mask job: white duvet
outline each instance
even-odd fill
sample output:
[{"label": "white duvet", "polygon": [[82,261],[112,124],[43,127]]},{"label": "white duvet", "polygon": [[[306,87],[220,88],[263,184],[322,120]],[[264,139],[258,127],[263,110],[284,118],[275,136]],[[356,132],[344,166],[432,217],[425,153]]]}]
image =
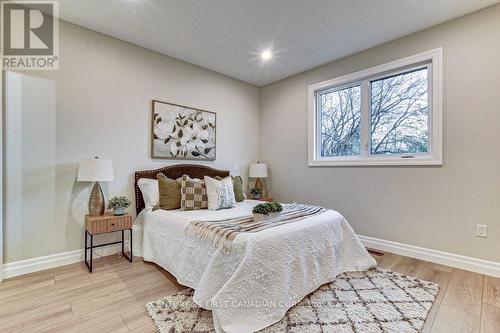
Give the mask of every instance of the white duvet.
[{"label": "white duvet", "polygon": [[331,210],[303,221],[270,228],[256,233],[243,233],[235,238],[229,254],[217,250],[208,243],[193,236],[186,235],[185,230],[191,220],[216,220],[231,217],[249,215],[256,201],[246,200],[231,209],[212,211],[207,210],[187,211],[142,211],[134,226],[134,250],[146,260],[158,264],[176,277],[179,283],[195,289],[194,300],[199,306],[212,311],[216,332],[241,333],[257,331],[280,320],[287,310],[321,285],[334,280],[337,275],[347,271],[365,270],[377,264],[367,252],[343,216]]}]

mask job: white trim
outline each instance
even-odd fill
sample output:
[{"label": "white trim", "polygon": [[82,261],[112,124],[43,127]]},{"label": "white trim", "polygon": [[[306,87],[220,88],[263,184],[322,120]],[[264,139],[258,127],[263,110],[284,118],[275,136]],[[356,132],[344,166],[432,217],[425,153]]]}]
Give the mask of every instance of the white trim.
[{"label": "white trim", "polygon": [[[49,269],[70,264],[81,262],[84,260],[84,254],[83,249],[79,250],[76,250],[55,254],[9,263],[3,264],[3,275],[4,279],[10,278],[22,275]],[[121,243],[100,248],[94,249],[94,254],[93,258],[98,258],[105,256],[117,254],[121,252]],[[129,247],[127,239],[125,242],[125,248]]]},{"label": "white trim", "polygon": [[4,278],[11,278],[17,276],[39,271],[57,267],[74,263],[80,262],[83,255],[83,250],[75,250],[72,251],[61,253],[40,257],[4,264]]},{"label": "white trim", "polygon": [[[0,137],[0,284],[4,278],[3,273],[3,240],[4,218],[3,196],[4,190],[4,181],[3,183],[4,176],[4,172],[3,167],[4,163],[3,148],[3,134],[1,134]],[[4,93],[3,86],[4,77],[3,64],[3,60],[0,55],[0,133],[4,132],[3,121],[4,114],[3,105],[3,97]],[[3,15],[2,10],[0,10],[0,15]]]},{"label": "white trim", "polygon": [[[357,236],[365,246],[375,250],[384,251],[396,254],[428,261],[496,277],[500,277],[500,263],[449,253],[391,241],[360,235]],[[48,269],[83,261],[83,250],[74,250],[72,251],[35,258],[4,264],[4,278],[9,278]],[[120,252],[120,244],[103,248],[100,248],[104,251],[99,255],[94,254],[94,258],[101,256],[113,255]]]},{"label": "white trim", "polygon": [[[442,47],[380,65],[312,85],[308,86],[308,103],[309,107],[308,128],[308,166],[361,166],[384,165],[442,165],[442,83]],[[389,72],[411,66],[417,66],[427,62],[432,76],[430,82],[429,93],[431,117],[430,122],[432,124],[429,143],[430,153],[420,156],[416,154],[406,154],[414,157],[408,158],[404,156],[364,156],[325,158],[319,158],[317,152],[317,137],[318,133],[317,126],[316,95],[317,91],[340,86],[344,86],[358,82],[362,83]],[[366,134],[362,133],[363,139],[367,141]],[[367,142],[361,142],[362,147]]]},{"label": "white trim", "polygon": [[427,261],[479,273],[496,277],[500,277],[500,263],[491,261],[484,260],[431,249],[380,239],[370,237],[361,235],[357,236],[366,247],[376,250],[383,251]]},{"label": "white trim", "polygon": [[368,157],[356,156],[331,159],[318,159],[313,161],[309,161],[308,165],[312,167],[331,166],[360,166],[358,167],[367,166],[403,166],[405,165],[436,166],[442,165],[442,160],[433,158],[428,155],[423,156],[413,155],[413,158],[404,158],[392,156]]}]

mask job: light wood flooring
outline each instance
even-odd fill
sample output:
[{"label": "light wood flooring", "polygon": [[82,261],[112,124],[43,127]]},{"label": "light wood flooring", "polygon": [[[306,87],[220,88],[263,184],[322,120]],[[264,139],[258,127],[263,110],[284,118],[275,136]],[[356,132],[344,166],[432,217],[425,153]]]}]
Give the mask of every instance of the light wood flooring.
[{"label": "light wood flooring", "polygon": [[[95,260],[94,273],[89,274],[84,264],[75,264],[5,280],[0,286],[0,332],[96,332],[100,333],[113,332],[154,332],[155,328],[144,307],[147,302],[169,295],[182,288],[171,275],[153,264],[145,263],[137,257],[132,264],[116,255]],[[500,279],[469,272],[402,256],[387,253],[382,256],[374,256],[380,267],[438,283],[442,286],[424,328],[424,332],[469,332],[496,333],[500,332]]]}]

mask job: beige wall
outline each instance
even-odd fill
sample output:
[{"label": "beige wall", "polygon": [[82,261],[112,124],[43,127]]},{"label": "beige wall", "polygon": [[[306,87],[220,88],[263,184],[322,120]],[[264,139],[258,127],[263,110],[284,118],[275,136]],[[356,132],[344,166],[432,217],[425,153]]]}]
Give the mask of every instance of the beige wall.
[{"label": "beige wall", "polygon": [[[341,211],[359,234],[491,260],[500,261],[500,155],[498,151],[500,115],[500,5],[326,65],[262,88],[257,88],[227,77],[67,23],[61,22],[60,51],[60,71],[8,73],[6,123],[7,172],[6,224],[4,228],[4,263],[83,248],[83,221],[91,184],[75,182],[78,160],[96,155],[114,160],[115,181],[103,185],[106,197],[123,194],[133,198],[132,177],[134,170],[158,167],[175,162],[151,160],[149,154],[150,103],[153,98],[216,111],[218,116],[217,160],[206,164],[233,171],[236,163],[242,176],[247,175],[247,164],[258,159],[269,162],[271,178],[268,185],[276,198],[318,204]],[[339,167],[307,168],[307,89],[308,85],[431,49],[444,47],[444,167]],[[489,238],[475,238],[476,223],[489,225]],[[261,132],[260,154],[256,137]]]},{"label": "beige wall", "polygon": [[[476,13],[383,45],[261,88],[261,159],[269,163],[272,176],[270,184],[274,196],[285,201],[302,201],[324,206],[341,211],[359,234],[489,260],[500,261],[500,18],[500,4]],[[307,166],[307,101],[308,85],[432,49],[443,46],[444,135],[444,165],[440,167],[333,167],[311,168]],[[488,239],[476,238],[475,233],[477,223],[488,225]]]},{"label": "beige wall", "polygon": [[123,193],[133,200],[132,176],[135,170],[154,168],[179,162],[150,160],[150,131],[151,99],[157,99],[217,111],[217,160],[205,164],[233,171],[236,163],[241,174],[246,176],[248,164],[258,159],[258,143],[255,138],[259,130],[259,89],[236,80],[74,25],[62,22],[60,28],[60,70],[52,72],[35,72],[7,73],[6,101],[7,211],[5,230],[5,263],[83,248],[83,223],[91,184],[75,182],[78,160],[96,155],[113,160],[115,181],[103,185],[106,198]]}]

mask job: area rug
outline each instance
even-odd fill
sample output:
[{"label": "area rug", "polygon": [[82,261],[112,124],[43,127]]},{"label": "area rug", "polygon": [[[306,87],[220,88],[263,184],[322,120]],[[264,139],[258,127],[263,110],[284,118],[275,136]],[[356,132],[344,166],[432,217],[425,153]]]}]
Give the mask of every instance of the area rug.
[{"label": "area rug", "polygon": [[[375,268],[364,272],[349,272],[338,276],[334,282],[323,285],[289,310],[282,320],[260,331],[264,333],[355,332],[363,333],[388,332],[420,332],[440,287],[436,284],[379,268]],[[214,333],[211,311],[202,309],[192,301],[193,289],[185,289],[173,295],[148,303],[146,307],[160,333]]]}]

